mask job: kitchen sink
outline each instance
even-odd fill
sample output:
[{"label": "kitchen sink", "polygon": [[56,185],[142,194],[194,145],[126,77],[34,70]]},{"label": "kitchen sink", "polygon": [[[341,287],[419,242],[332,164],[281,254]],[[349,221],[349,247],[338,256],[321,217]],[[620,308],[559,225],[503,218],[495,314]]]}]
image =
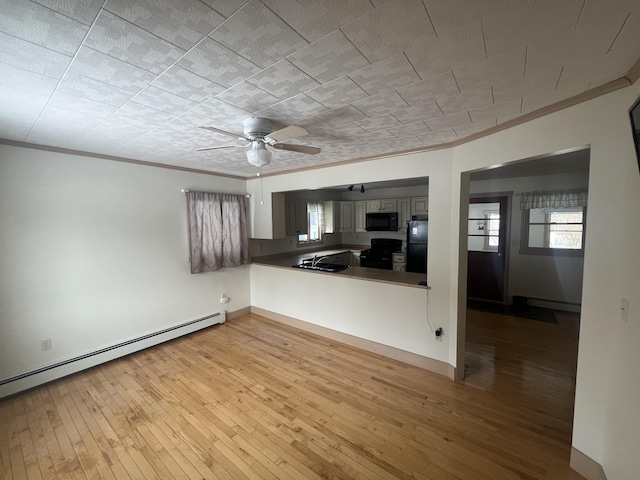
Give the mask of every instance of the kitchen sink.
[{"label": "kitchen sink", "polygon": [[346,269],[350,267],[349,265],[338,264],[332,263],[319,262],[314,265],[310,263],[305,262],[300,264],[294,265],[291,267],[296,268],[318,271],[329,272],[337,272]]}]

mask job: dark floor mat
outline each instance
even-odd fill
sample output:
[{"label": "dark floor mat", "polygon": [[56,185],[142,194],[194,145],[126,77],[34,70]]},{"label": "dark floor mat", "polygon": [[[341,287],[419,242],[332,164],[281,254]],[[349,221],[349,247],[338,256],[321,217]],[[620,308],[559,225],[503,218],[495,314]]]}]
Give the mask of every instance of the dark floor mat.
[{"label": "dark floor mat", "polygon": [[553,311],[554,310],[526,305],[521,307],[515,307],[511,305],[496,304],[492,303],[473,300],[467,300],[467,308],[487,312],[512,316],[551,323],[559,323]]}]

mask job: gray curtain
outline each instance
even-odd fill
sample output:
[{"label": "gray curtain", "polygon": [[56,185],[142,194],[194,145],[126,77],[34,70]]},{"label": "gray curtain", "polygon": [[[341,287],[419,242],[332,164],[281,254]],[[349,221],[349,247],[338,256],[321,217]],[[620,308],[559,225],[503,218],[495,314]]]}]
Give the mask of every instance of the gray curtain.
[{"label": "gray curtain", "polygon": [[520,209],[551,208],[568,208],[583,207],[587,205],[588,193],[586,189],[571,189],[567,190],[540,191],[528,192],[523,192],[519,194],[521,196],[520,203]]},{"label": "gray curtain", "polygon": [[189,241],[191,273],[197,273],[215,271],[225,267],[234,267],[250,262],[248,243],[246,213],[246,197],[242,195],[188,191],[186,195],[189,226]]}]

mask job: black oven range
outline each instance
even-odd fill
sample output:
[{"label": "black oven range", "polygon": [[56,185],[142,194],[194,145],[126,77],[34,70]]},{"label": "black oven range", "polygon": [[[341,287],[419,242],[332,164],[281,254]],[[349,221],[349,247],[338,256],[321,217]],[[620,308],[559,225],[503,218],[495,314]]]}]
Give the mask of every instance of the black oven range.
[{"label": "black oven range", "polygon": [[402,247],[402,240],[398,239],[379,238],[371,239],[371,248],[361,251],[360,258],[360,266],[363,267],[393,270],[393,264],[392,253],[401,251]]}]

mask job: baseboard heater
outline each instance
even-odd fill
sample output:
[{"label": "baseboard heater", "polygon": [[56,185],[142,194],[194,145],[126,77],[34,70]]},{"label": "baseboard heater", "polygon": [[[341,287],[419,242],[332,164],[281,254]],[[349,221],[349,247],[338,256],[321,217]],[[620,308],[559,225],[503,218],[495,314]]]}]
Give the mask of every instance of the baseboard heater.
[{"label": "baseboard heater", "polygon": [[63,377],[101,364],[182,336],[226,321],[226,311],[220,311],[207,316],[183,323],[178,324],[137,337],[133,338],[47,366],[0,381],[0,399],[52,381]]}]

